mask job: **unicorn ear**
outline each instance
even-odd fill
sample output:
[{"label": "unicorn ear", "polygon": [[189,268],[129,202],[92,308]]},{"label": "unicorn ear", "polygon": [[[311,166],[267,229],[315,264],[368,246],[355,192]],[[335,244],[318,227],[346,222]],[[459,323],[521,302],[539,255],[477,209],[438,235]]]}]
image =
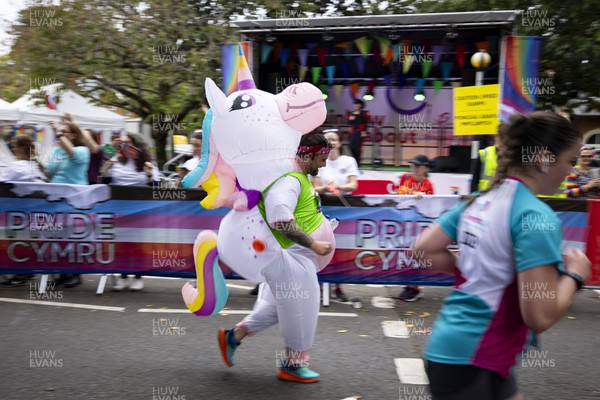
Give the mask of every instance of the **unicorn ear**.
[{"label": "unicorn ear", "polygon": [[224,115],[226,111],[225,108],[226,96],[218,87],[212,79],[206,77],[205,84],[205,90],[208,102],[216,117]]}]

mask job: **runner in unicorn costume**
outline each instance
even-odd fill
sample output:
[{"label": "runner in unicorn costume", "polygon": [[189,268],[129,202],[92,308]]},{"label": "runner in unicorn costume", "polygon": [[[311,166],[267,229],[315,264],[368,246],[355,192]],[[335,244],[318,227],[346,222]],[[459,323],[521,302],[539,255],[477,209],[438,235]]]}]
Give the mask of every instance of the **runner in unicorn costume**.
[{"label": "runner in unicorn costume", "polygon": [[335,242],[331,225],[320,211],[318,197],[306,176],[325,164],[330,147],[324,138],[311,135],[304,137],[311,142],[299,147],[302,136],[320,126],[326,118],[326,107],[320,90],[308,83],[293,84],[277,95],[257,90],[240,47],[238,78],[238,90],[227,96],[207,77],[205,87],[210,109],[203,122],[203,146],[201,159],[197,167],[185,177],[182,183],[184,187],[202,187],[208,192],[201,205],[208,209],[226,206],[233,208],[220,223],[218,236],[211,231],[202,231],[195,240],[194,251],[197,274],[197,290],[188,282],[182,289],[183,298],[189,309],[197,315],[211,315],[219,312],[226,302],[227,290],[219,265],[219,260],[246,279],[256,283],[263,283],[263,289],[251,314],[230,330],[220,329],[217,337],[226,366],[233,366],[233,354],[243,337],[256,334],[278,323],[286,346],[283,358],[278,361],[277,376],[281,379],[306,383],[318,381],[319,374],[307,368],[308,351],[312,346],[316,330],[320,299],[317,273],[331,261]]}]

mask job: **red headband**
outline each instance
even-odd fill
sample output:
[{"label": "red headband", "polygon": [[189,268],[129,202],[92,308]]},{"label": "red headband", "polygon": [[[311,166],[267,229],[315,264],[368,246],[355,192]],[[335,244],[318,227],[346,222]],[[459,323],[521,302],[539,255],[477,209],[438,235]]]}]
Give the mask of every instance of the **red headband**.
[{"label": "red headband", "polygon": [[330,153],[331,149],[328,145],[324,146],[320,145],[314,145],[312,146],[299,146],[298,149],[297,153],[300,154],[326,154]]}]

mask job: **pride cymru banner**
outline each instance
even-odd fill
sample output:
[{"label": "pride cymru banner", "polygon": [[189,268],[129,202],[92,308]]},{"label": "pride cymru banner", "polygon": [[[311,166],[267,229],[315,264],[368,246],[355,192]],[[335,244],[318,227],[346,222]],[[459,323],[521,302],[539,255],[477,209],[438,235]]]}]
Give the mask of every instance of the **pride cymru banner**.
[{"label": "pride cymru banner", "polygon": [[[101,185],[84,186],[40,183],[0,183],[0,273],[121,273],[183,277],[195,277],[192,253],[192,245],[199,231],[206,229],[217,231],[222,218],[229,209],[205,210],[198,203],[205,195],[203,191],[177,189],[164,184],[153,187],[125,187]],[[323,212],[331,218],[337,218],[341,221],[335,232],[337,247],[332,263],[319,274],[322,282],[439,285],[453,285],[454,277],[417,265],[409,249],[416,237],[441,214],[459,201],[459,196],[430,196],[417,200],[412,196],[347,196],[346,200],[350,206],[346,207],[336,197],[323,197]],[[563,223],[564,246],[576,247],[585,251],[588,232],[587,202],[583,200],[550,200],[546,202],[557,212]],[[228,278],[239,278],[228,267],[220,265]],[[599,273],[590,284],[600,284]]]}]

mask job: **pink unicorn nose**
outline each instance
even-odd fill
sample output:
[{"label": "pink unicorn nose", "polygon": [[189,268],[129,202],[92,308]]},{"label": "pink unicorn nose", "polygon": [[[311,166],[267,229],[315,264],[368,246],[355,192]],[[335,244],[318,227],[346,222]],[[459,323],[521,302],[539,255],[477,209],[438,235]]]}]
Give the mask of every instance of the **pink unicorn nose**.
[{"label": "pink unicorn nose", "polygon": [[326,118],[326,105],[321,90],[309,83],[304,82],[302,83],[288,86],[285,90],[275,96],[275,100],[283,120],[291,127],[303,133],[307,133],[322,125]]}]

